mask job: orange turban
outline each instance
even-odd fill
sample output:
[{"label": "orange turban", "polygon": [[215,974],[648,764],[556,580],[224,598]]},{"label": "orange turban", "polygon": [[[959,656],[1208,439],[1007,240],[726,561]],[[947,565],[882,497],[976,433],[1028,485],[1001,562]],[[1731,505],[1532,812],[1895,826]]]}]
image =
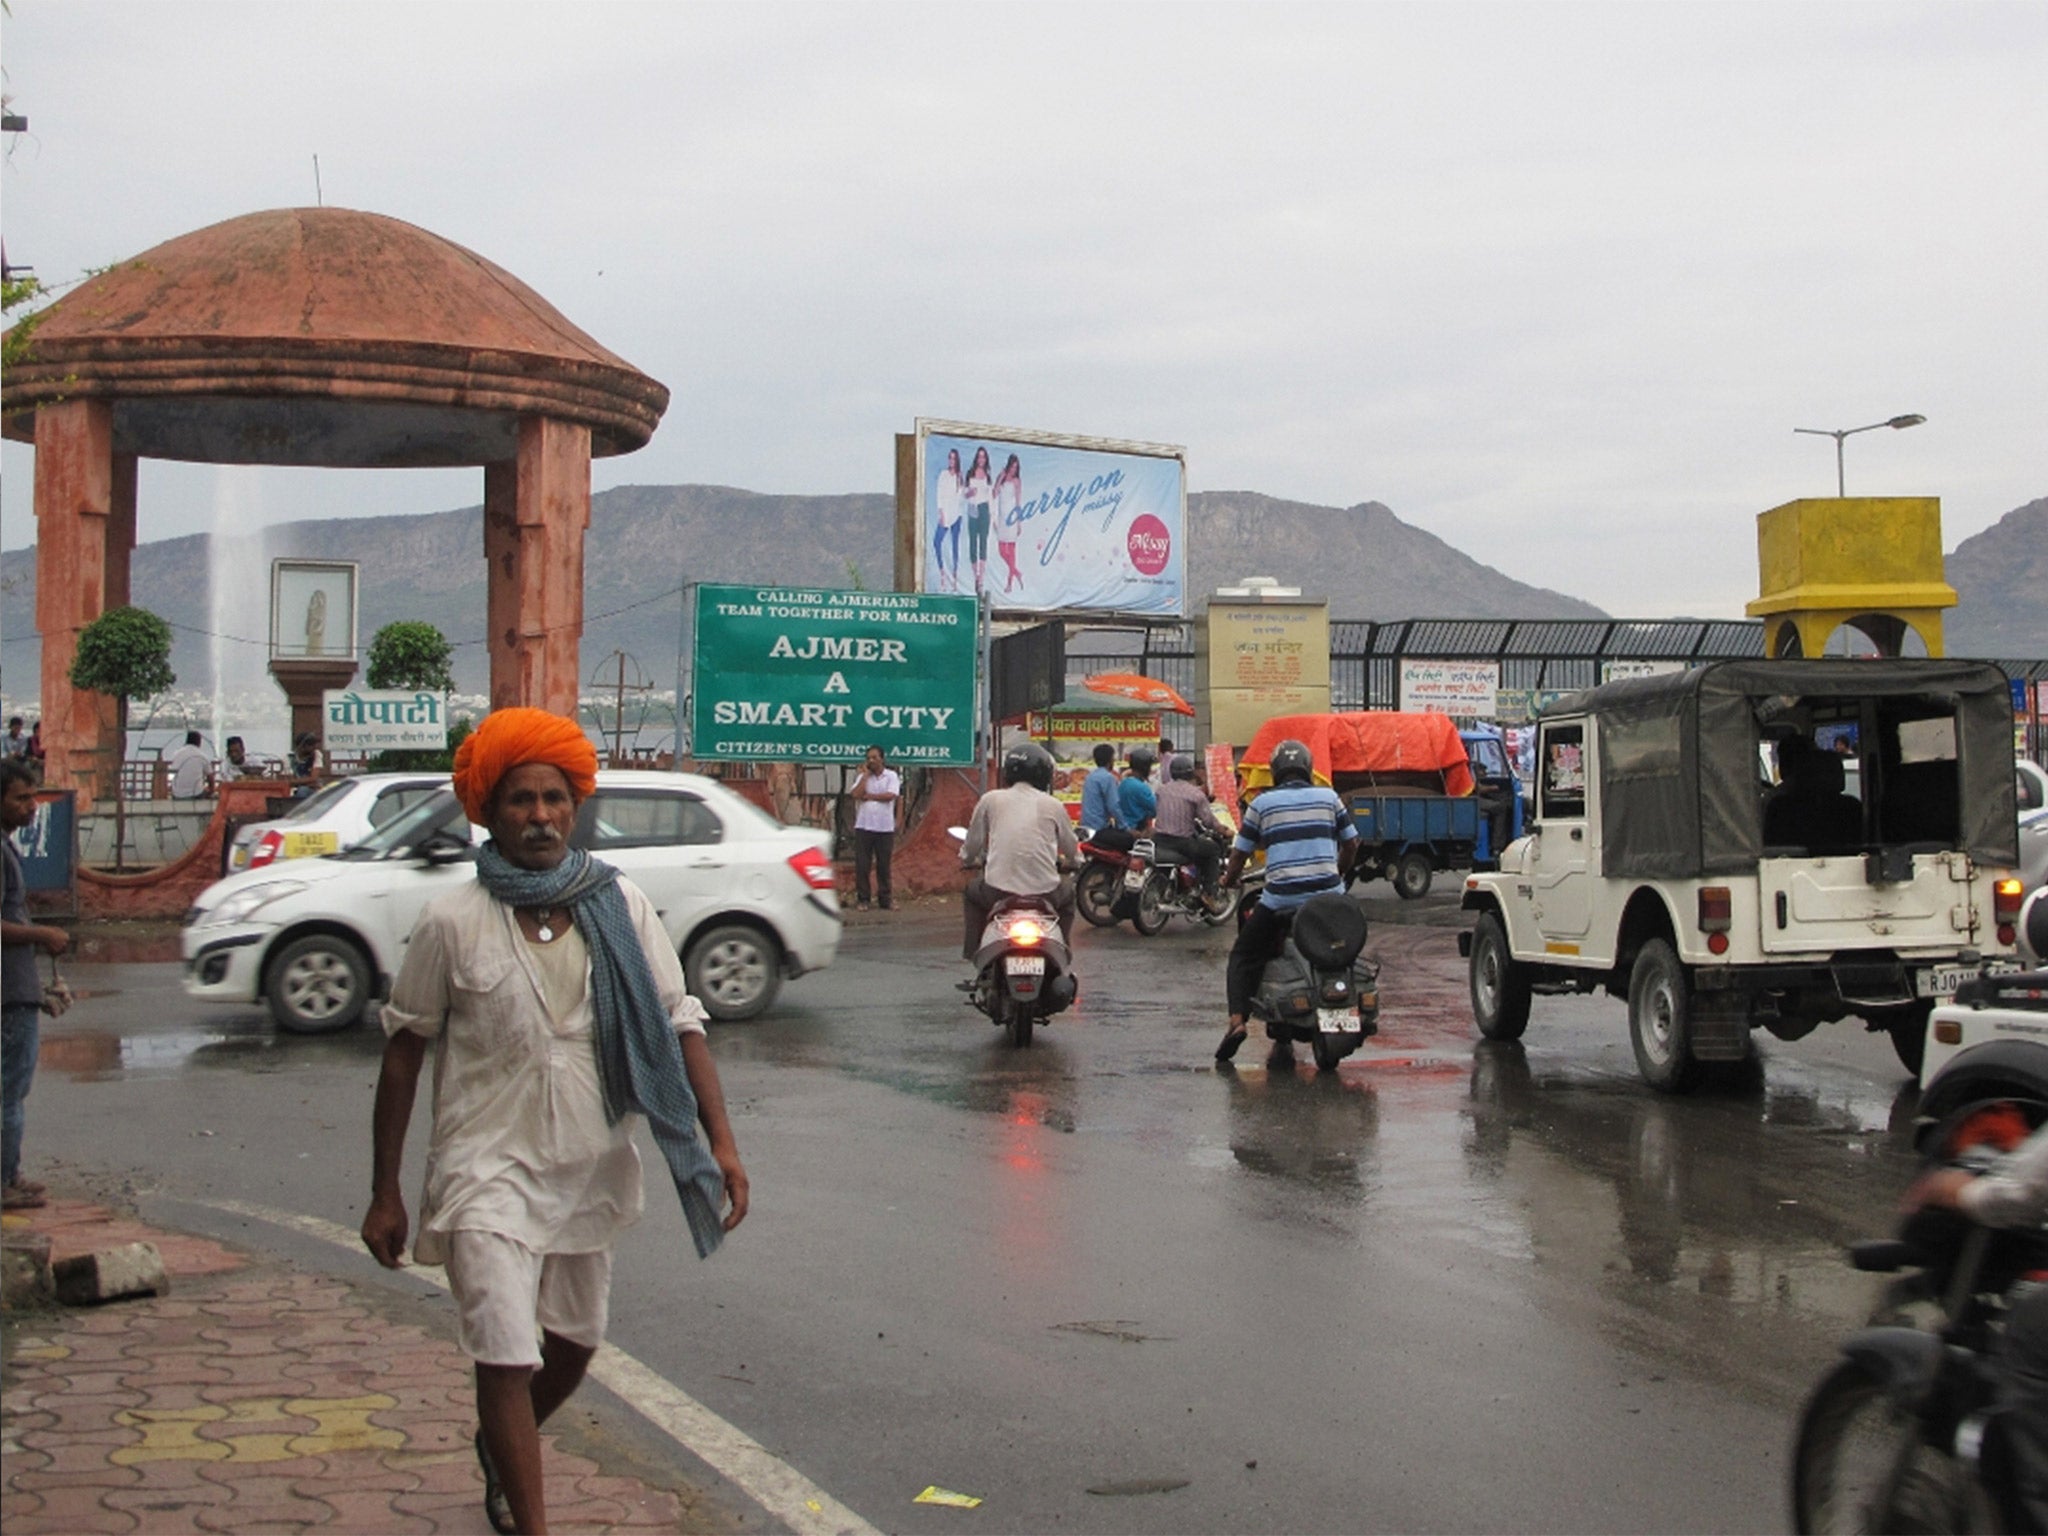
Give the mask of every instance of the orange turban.
[{"label": "orange turban", "polygon": [[567,779],[572,794],[581,802],[595,790],[597,763],[596,750],[575,721],[532,707],[510,707],[492,711],[459,746],[454,759],[453,788],[471,822],[484,825],[491,796],[506,773],[523,764],[544,763],[559,769]]}]

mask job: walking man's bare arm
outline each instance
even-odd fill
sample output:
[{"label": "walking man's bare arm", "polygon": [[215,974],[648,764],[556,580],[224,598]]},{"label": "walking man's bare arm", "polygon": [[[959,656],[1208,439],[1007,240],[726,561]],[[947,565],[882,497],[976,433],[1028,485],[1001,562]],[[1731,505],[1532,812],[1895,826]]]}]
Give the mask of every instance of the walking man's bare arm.
[{"label": "walking man's bare arm", "polygon": [[402,1267],[409,1225],[401,1188],[402,1155],[427,1042],[423,1036],[402,1029],[387,1042],[375,1096],[373,1118],[373,1186],[370,1206],[362,1225],[361,1236],[371,1254],[388,1269]]},{"label": "walking man's bare arm", "polygon": [[724,1177],[730,1208],[723,1222],[723,1229],[730,1232],[746,1217],[749,1201],[749,1182],[741,1162],[728,1118],[721,1085],[705,1035],[695,1030],[680,1035],[687,1077],[698,1104],[699,1118],[707,1137],[709,1148]]}]

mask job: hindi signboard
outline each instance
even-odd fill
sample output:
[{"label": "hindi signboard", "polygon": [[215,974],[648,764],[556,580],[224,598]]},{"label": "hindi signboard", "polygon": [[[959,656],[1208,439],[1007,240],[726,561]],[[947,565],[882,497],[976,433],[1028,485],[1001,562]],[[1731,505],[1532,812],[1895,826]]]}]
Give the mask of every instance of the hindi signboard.
[{"label": "hindi signboard", "polygon": [[695,589],[690,755],[701,760],[752,760],[853,763],[861,760],[870,744],[878,744],[895,765],[970,766],[974,761],[977,648],[976,602],[971,597],[704,584]]},{"label": "hindi signboard", "polygon": [[996,610],[1023,612],[1110,612],[1180,617],[1185,611],[1186,526],[1184,449],[1173,446],[1115,441],[919,419],[909,454],[899,467],[899,550],[898,583],[928,593],[985,593]]},{"label": "hindi signboard", "polygon": [[328,753],[366,754],[388,750],[444,750],[447,745],[447,700],[442,694],[421,690],[352,689],[323,691],[323,742]]},{"label": "hindi signboard", "polygon": [[1404,712],[1434,712],[1453,716],[1491,718],[1497,713],[1500,672],[1498,662],[1402,659],[1399,683],[1399,708]]}]

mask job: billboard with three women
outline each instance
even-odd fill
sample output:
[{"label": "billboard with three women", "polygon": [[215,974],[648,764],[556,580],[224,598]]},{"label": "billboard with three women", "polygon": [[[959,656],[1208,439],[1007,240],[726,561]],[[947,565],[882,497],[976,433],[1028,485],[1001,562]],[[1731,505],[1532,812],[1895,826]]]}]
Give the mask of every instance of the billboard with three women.
[{"label": "billboard with three women", "polygon": [[987,594],[995,611],[1031,612],[1089,611],[1179,617],[1185,614],[1186,531],[1184,450],[1169,446],[1101,440],[919,419],[914,437],[899,438],[899,586],[928,593]]}]

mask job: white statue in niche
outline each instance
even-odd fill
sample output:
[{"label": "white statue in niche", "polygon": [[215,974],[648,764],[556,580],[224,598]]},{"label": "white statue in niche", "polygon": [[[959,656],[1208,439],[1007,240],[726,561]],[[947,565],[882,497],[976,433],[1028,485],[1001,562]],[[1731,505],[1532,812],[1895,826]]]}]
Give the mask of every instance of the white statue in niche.
[{"label": "white statue in niche", "polygon": [[327,600],[325,590],[316,588],[309,599],[306,614],[305,632],[307,657],[316,657],[324,655]]}]

